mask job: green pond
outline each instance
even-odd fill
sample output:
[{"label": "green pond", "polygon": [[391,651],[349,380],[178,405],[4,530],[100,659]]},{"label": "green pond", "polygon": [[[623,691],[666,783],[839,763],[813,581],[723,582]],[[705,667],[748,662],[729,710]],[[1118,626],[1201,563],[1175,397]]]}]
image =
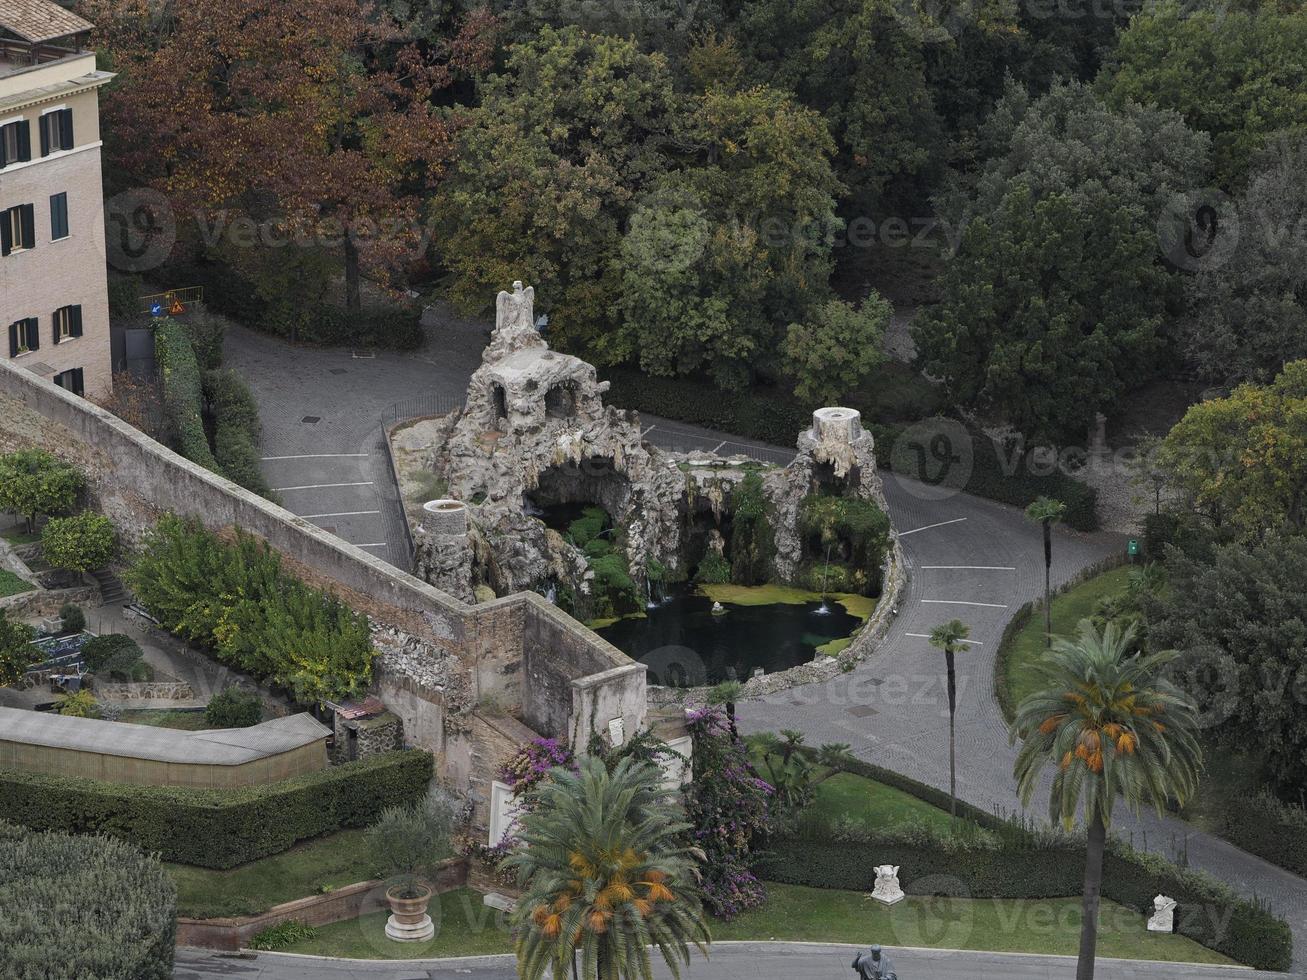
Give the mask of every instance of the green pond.
[{"label": "green pond", "polygon": [[714,598],[704,591],[683,589],[650,604],[644,616],[625,618],[597,627],[596,632],[650,669],[649,683],[671,686],[698,686],[730,679],[747,680],[760,667],[768,674],[813,661],[820,647],[831,653],[859,628],[873,601],[860,597],[831,597],[824,602],[818,595],[770,586],[752,588],[725,586],[706,590],[722,598],[719,610],[714,611]]}]

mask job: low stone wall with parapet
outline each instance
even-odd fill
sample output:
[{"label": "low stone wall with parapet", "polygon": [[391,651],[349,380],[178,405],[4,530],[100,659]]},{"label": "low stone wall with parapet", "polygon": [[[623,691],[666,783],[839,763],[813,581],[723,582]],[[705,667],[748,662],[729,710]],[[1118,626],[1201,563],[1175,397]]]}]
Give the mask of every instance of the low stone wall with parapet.
[{"label": "low stone wall with parapet", "polygon": [[[406,699],[413,712],[440,701],[443,717],[439,726],[398,711],[406,732],[432,732],[436,744],[418,743],[441,758],[467,750],[448,743],[466,729],[454,717],[486,698],[521,707],[532,726],[545,735],[571,737],[572,682],[634,664],[627,656],[532,593],[522,593],[471,606],[270,502],[186,460],[103,409],[9,363],[0,360],[0,452],[40,446],[85,470],[94,507],[114,521],[128,545],[138,543],[164,512],[194,518],[216,533],[230,534],[235,528],[266,541],[281,557],[288,571],[366,614],[380,630],[417,641],[389,656],[382,673],[408,672],[422,661],[456,660],[458,669],[416,685],[422,694]],[[638,684],[625,675],[612,677],[619,690],[599,701],[620,707],[627,732],[637,731],[644,721],[643,673]],[[451,689],[458,695],[452,705],[444,697]]]}]

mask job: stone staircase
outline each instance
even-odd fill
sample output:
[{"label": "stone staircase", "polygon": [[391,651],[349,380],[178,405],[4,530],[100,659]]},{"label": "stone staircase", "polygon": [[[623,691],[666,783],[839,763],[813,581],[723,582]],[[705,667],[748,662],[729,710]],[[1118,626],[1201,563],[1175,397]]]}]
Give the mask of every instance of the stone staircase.
[{"label": "stone staircase", "polygon": [[108,605],[119,605],[127,602],[129,598],[126,588],[119,578],[111,571],[107,569],[102,569],[91,572],[99,587],[103,604]]}]

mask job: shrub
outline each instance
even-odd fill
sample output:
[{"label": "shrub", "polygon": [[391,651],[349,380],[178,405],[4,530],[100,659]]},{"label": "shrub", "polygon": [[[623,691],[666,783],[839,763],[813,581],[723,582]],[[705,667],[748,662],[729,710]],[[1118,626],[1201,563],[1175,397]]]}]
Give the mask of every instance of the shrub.
[{"label": "shrub", "polygon": [[186,329],[178,322],[168,317],[154,320],[155,353],[163,385],[165,418],[179,452],[189,460],[213,472],[221,472],[211,450],[202,423],[202,385],[198,361]]},{"label": "shrub", "polygon": [[1237,796],[1226,800],[1221,816],[1220,835],[1245,850],[1301,876],[1307,876],[1307,810],[1301,806],[1284,803],[1269,792],[1264,791],[1250,797]]},{"label": "shrub", "polygon": [[72,603],[65,603],[60,609],[60,616],[63,633],[77,633],[83,631],[86,625],[85,614],[79,605]]},{"label": "shrub", "polygon": [[265,544],[239,532],[232,545],[220,540],[197,523],[168,515],[147,536],[139,556],[125,576],[138,599],[163,628],[212,650],[219,661],[290,689],[300,701],[338,700],[362,694],[370,682],[373,651],[367,617],[356,613],[329,594],[308,587],[282,571],[279,556]]},{"label": "shrub", "polygon": [[80,980],[170,980],[173,974],[176,890],[157,859],[117,840],[34,832],[0,823],[0,952],[6,980],[45,980],[76,977]]},{"label": "shrub", "polygon": [[387,806],[412,804],[424,796],[433,771],[432,757],[427,752],[400,749],[274,783],[234,789],[205,790],[110,783],[45,773],[0,769],[0,818],[36,829],[83,833],[103,833],[160,854],[162,860],[224,870],[286,850],[299,841],[346,829],[372,825]]},{"label": "shrub", "polygon": [[719,551],[709,548],[702,557],[695,572],[694,581],[699,584],[721,584],[730,582],[732,572],[731,565]]},{"label": "shrub", "polygon": [[57,701],[57,712],[61,715],[69,717],[88,718],[101,718],[100,706],[91,691],[87,688],[82,688],[74,692],[60,695]]},{"label": "shrub", "polygon": [[257,693],[230,686],[211,699],[205,710],[205,723],[214,728],[241,728],[256,725],[263,719],[263,702]]},{"label": "shrub", "polygon": [[42,531],[42,555],[55,568],[82,573],[105,567],[117,554],[117,534],[113,522],[108,518],[88,511],[75,516],[51,519]]},{"label": "shrub", "polygon": [[207,371],[202,381],[207,413],[212,423],[214,456],[227,479],[266,497],[272,494],[259,466],[262,431],[257,404],[250,390],[233,370]]},{"label": "shrub", "polygon": [[316,938],[318,932],[315,928],[297,920],[289,920],[274,925],[255,934],[248,942],[249,949],[269,951],[284,949],[297,943]]},{"label": "shrub", "polygon": [[182,322],[192,345],[199,367],[204,370],[218,369],[222,365],[225,336],[225,324],[222,318],[202,306],[197,306],[190,311]]},{"label": "shrub", "polygon": [[92,638],[85,643],[81,651],[88,670],[100,677],[118,681],[137,681],[150,679],[154,672],[143,660],[143,651],[132,638],[123,634],[109,634]]},{"label": "shrub", "polygon": [[456,809],[451,799],[441,791],[431,791],[425,798],[413,804],[387,807],[364,834],[369,853],[376,867],[384,870],[391,886],[401,889],[401,897],[418,898],[420,883],[433,873],[437,863],[451,853],[450,841],[456,820]]},{"label": "shrub", "polygon": [[35,660],[39,660],[40,656],[30,642],[35,636],[35,629],[23,623],[11,621],[4,609],[0,607],[0,687],[16,684]]}]

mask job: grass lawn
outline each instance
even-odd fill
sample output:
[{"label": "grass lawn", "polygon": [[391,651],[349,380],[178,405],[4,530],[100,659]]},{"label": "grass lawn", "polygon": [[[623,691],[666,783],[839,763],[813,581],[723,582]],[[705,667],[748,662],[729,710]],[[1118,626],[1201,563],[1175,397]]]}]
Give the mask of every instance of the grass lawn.
[{"label": "grass lawn", "polygon": [[[1011,702],[1014,706],[1037,687],[1037,679],[1028,668],[1040,659],[1046,651],[1043,610],[1035,610],[1027,623],[1013,638],[1010,648],[999,655],[999,665],[1002,675],[999,680],[1011,694]],[[1123,566],[1094,577],[1054,598],[1052,604],[1052,629],[1054,637],[1074,635],[1079,620],[1091,616],[1099,599],[1124,589],[1128,583],[1131,567]]]},{"label": "grass lawn", "polygon": [[262,911],[278,904],[318,893],[324,885],[334,888],[375,878],[374,869],[367,855],[362,830],[348,830],[303,843],[285,852],[226,871],[222,871],[165,862],[165,868],[178,889],[178,914],[185,917],[206,918],[247,915]]},{"label": "grass lawn", "polygon": [[8,569],[0,569],[0,597],[6,597],[33,590],[36,587]]},{"label": "grass lawn", "polygon": [[[845,820],[880,829],[927,825],[946,830],[951,823],[948,813],[903,791],[855,774],[838,773],[818,785],[814,802],[805,809],[804,816],[830,824]],[[755,750],[752,757],[761,778],[768,778],[767,768]]]},{"label": "grass lawn", "polygon": [[180,730],[197,731],[212,727],[208,725],[203,711],[189,711],[158,709],[123,710],[118,720],[122,722]]},{"label": "grass lawn", "polygon": [[[1075,955],[1079,939],[1080,900],[1002,901],[910,898],[889,910],[867,899],[863,893],[817,889],[771,883],[768,904],[731,922],[710,921],[714,940],[780,940],[863,943],[875,940],[889,946],[914,946]],[[319,927],[314,938],[286,947],[286,952],[362,959],[399,959],[507,953],[513,948],[502,914],[483,906],[480,893],[463,889],[441,895],[436,937],[426,943],[396,943],[383,936],[387,911],[372,913],[355,920]],[[1105,901],[1098,948],[1101,956],[1229,965],[1232,961],[1178,935],[1154,936],[1146,933],[1144,916]]]},{"label": "grass lawn", "polygon": [[[877,942],[887,946],[909,946],[1075,955],[1079,947],[1080,898],[1036,900],[976,900],[910,897],[889,909],[860,893],[769,883],[767,904],[730,922],[714,921],[711,926],[714,940],[780,940],[860,943]],[[1180,935],[1153,935],[1146,932],[1146,916],[1104,900],[1098,946],[1099,956],[1230,965],[1233,961]]]},{"label": "grass lawn", "polygon": [[0,537],[12,545],[18,546],[35,543],[41,540],[41,535],[40,531],[28,533],[21,524],[0,532]]},{"label": "grass lawn", "polygon": [[512,941],[506,925],[506,914],[483,905],[481,893],[468,889],[459,889],[439,895],[439,915],[435,899],[428,910],[436,926],[436,936],[426,943],[396,942],[388,939],[383,932],[389,911],[371,913],[354,920],[318,927],[315,938],[284,947],[284,952],[351,958],[376,959],[403,959],[512,953]]}]

